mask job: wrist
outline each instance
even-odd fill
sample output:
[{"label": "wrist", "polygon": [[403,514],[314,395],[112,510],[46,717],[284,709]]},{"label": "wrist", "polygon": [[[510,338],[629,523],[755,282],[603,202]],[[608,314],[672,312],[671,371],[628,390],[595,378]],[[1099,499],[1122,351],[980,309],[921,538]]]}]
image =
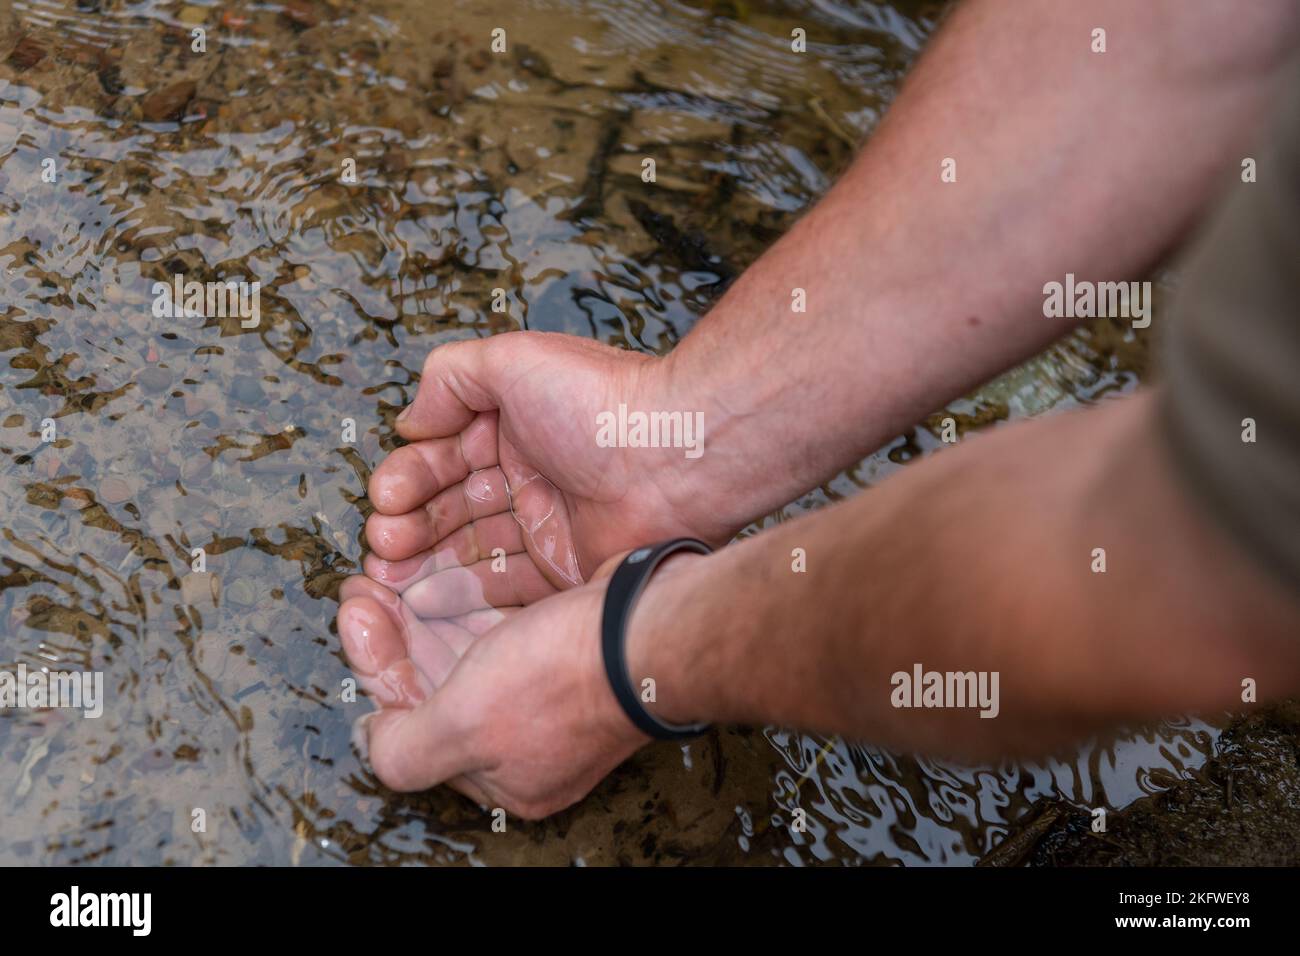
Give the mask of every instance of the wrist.
[{"label": "wrist", "polygon": [[652,413],[681,414],[684,435],[689,418],[691,443],[686,447],[658,449],[656,454],[644,456],[650,481],[667,507],[681,521],[681,531],[719,547],[764,511],[753,511],[744,500],[749,484],[729,481],[720,471],[722,461],[745,457],[726,447],[734,436],[732,415],[713,396],[709,381],[702,381],[689,362],[678,361],[680,348],[638,367],[631,406]]},{"label": "wrist", "polygon": [[[689,624],[686,609],[696,588],[701,562],[708,560],[706,555],[680,552],[665,560],[654,572],[644,587],[629,617],[624,638],[629,678],[644,708],[660,720],[673,725],[686,725],[713,719],[706,662],[694,647],[697,633]],[[646,700],[646,679],[653,680],[654,700]]]}]

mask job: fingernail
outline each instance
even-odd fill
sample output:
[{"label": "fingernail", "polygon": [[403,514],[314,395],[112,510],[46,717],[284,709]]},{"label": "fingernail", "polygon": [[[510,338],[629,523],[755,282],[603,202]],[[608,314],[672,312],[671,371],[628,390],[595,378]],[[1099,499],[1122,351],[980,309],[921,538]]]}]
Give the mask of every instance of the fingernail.
[{"label": "fingernail", "polygon": [[400,412],[396,418],[396,422],[400,422],[407,418],[412,409],[412,405],[408,405]]}]

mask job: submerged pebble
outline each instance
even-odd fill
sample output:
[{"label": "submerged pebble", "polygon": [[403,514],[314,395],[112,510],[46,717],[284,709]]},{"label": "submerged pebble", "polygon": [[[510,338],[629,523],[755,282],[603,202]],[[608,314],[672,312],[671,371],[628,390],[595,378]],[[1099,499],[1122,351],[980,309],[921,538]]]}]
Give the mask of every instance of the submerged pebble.
[{"label": "submerged pebble", "polygon": [[247,580],[241,579],[231,584],[226,593],[229,601],[238,606],[246,608],[254,606],[257,602],[257,594],[255,589]]},{"label": "submerged pebble", "polygon": [[139,383],[146,391],[157,393],[166,390],[171,383],[173,376],[166,370],[155,366],[144,369],[137,378]]},{"label": "submerged pebble", "polygon": [[221,592],[220,576],[212,572],[196,572],[192,571],[182,577],[180,581],[182,599],[185,604],[199,606],[210,600],[213,605],[219,603]]},{"label": "submerged pebble", "polygon": [[45,48],[36,40],[29,36],[25,36],[18,41],[7,61],[19,70],[27,70],[39,63],[45,58],[46,54]]},{"label": "submerged pebble", "polygon": [[145,121],[158,122],[181,119],[186,108],[196,93],[196,84],[190,80],[176,82],[147,94],[141,102],[141,110]]},{"label": "submerged pebble", "polygon": [[240,375],[235,378],[231,388],[231,394],[234,399],[247,407],[256,406],[264,400],[264,392],[257,378],[247,375]]},{"label": "submerged pebble", "polygon": [[98,496],[101,501],[112,504],[124,502],[131,497],[132,489],[128,482],[121,478],[111,476],[101,480],[98,491]]}]

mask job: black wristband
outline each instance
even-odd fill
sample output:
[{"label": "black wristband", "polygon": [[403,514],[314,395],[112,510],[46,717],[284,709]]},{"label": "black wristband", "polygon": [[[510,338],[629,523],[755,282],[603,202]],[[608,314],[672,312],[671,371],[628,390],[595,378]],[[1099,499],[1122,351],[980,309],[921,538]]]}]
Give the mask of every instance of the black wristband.
[{"label": "black wristband", "polygon": [[708,728],[707,724],[676,726],[660,721],[642,706],[628,671],[625,643],[627,622],[637,599],[656,567],[665,559],[675,553],[687,550],[709,555],[712,549],[702,541],[690,538],[678,538],[650,547],[637,549],[628,555],[615,571],[610,581],[604,601],[602,621],[602,652],[607,677],[616,699],[626,715],[637,728],[653,738],[664,740],[681,740],[695,737]]}]

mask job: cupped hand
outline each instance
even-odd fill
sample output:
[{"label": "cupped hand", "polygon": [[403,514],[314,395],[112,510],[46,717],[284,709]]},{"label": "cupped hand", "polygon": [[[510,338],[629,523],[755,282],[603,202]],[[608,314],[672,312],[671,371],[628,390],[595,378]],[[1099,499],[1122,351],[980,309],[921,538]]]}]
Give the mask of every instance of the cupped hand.
[{"label": "cupped hand", "polygon": [[616,766],[648,741],[620,711],[605,678],[599,644],[599,624],[607,577],[569,589],[532,606],[483,609],[445,617],[421,617],[395,593],[360,574],[344,581],[338,624],[348,661],[379,709],[360,723],[368,760],[381,782],[398,791],[417,791],[445,783],[482,805],[533,820],[551,814],[581,799]]},{"label": "cupped hand", "polygon": [[519,332],[437,347],[425,362],[416,398],[397,419],[397,431],[409,444],[393,452],[376,468],[368,493],[375,509],[365,528],[371,550],[363,566],[368,577],[397,591],[420,617],[445,618],[488,608],[523,606],[584,581],[611,554],[665,538],[689,534],[719,544],[734,531],[709,521],[707,498],[681,449],[599,447],[596,416],[624,404],[632,409],[655,410],[671,404],[657,358],[562,334]]}]

